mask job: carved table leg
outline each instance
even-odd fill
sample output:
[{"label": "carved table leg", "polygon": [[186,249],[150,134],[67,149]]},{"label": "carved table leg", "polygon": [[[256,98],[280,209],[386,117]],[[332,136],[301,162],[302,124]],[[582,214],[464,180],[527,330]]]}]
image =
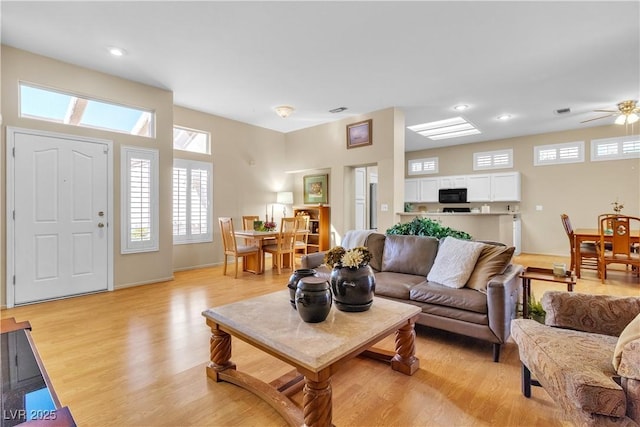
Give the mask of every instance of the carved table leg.
[{"label": "carved table leg", "polygon": [[392,369],[407,375],[413,375],[419,368],[419,361],[415,356],[415,335],[414,322],[411,318],[406,325],[397,330],[395,340],[396,354],[391,361],[391,365]]},{"label": "carved table leg", "polygon": [[332,392],[330,378],[324,381],[316,382],[305,378],[305,382],[303,402],[304,425],[310,427],[322,427],[331,426],[332,416]]},{"label": "carved table leg", "polygon": [[223,380],[219,376],[220,373],[228,369],[236,369],[236,364],[230,361],[231,353],[231,336],[218,328],[218,325],[214,324],[208,324],[211,328],[212,334],[210,340],[210,361],[207,366],[207,376],[219,382]]}]

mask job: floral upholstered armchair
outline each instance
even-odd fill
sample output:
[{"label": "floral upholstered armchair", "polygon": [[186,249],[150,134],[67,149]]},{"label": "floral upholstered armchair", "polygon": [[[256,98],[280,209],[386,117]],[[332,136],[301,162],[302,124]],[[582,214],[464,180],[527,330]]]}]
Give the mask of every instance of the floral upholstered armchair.
[{"label": "floral upholstered armchair", "polygon": [[568,419],[579,426],[640,426],[640,298],[582,294],[570,292],[550,291],[544,294],[541,301],[547,314],[544,325],[529,319],[515,319],[511,325],[512,337],[517,344],[522,365],[522,392],[527,397],[531,396],[531,385],[541,385],[561,408]]}]

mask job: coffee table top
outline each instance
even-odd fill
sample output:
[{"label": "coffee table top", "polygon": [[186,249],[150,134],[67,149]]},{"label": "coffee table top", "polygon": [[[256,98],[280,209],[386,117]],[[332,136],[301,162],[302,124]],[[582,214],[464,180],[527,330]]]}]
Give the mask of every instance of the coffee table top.
[{"label": "coffee table top", "polygon": [[205,310],[201,315],[220,325],[221,329],[285,360],[301,366],[313,372],[317,372],[350,355],[354,356],[405,324],[407,320],[422,312],[419,307],[412,305],[375,297],[371,308],[364,312],[343,312],[336,309],[334,305],[325,321],[318,323],[307,323],[302,320],[296,310],[291,307],[289,300],[289,290],[280,291]]}]

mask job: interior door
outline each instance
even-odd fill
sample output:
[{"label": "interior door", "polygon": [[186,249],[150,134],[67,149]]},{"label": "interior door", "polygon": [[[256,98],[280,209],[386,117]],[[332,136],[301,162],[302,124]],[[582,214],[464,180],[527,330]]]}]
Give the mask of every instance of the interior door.
[{"label": "interior door", "polygon": [[355,168],[355,187],[354,191],[355,197],[355,219],[354,223],[355,225],[354,230],[364,230],[366,226],[366,168],[362,167],[360,168]]},{"label": "interior door", "polygon": [[109,242],[107,230],[108,222],[108,145],[61,136],[15,132],[14,137],[13,199],[14,211],[13,251],[14,293],[14,304],[21,304],[108,289],[108,260]]}]

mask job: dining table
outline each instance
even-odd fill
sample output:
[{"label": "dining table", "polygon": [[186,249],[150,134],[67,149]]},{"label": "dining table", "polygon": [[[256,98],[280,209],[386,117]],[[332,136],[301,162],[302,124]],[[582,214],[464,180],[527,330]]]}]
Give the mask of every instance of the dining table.
[{"label": "dining table", "polygon": [[[574,231],[574,247],[576,264],[576,274],[577,278],[580,278],[580,266],[582,261],[581,253],[579,249],[581,244],[585,242],[596,242],[600,241],[601,235],[598,228],[579,228]],[[640,243],[640,230],[630,230],[630,237],[631,243]],[[605,242],[612,240],[612,236],[605,234],[604,237]]]},{"label": "dining table", "polygon": [[[279,231],[275,230],[269,231],[243,230],[235,230],[234,235],[238,238],[252,240],[259,249],[258,253],[254,255],[249,255],[244,257],[243,268],[244,271],[254,271],[258,274],[263,274],[265,269],[264,260],[265,258],[263,248],[266,244],[272,244],[279,235]],[[283,268],[289,268],[293,266],[288,265],[288,258],[283,259]],[[308,233],[308,231],[303,230],[299,230],[295,232],[298,234]]]}]

